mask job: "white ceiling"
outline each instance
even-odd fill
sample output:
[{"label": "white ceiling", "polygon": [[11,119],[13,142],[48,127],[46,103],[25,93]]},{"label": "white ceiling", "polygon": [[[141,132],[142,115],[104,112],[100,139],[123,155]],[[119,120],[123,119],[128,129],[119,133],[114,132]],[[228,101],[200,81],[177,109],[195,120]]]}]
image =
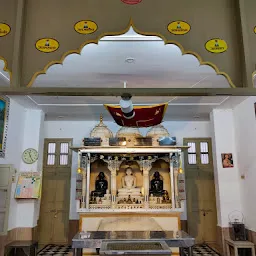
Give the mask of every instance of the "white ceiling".
[{"label": "white ceiling", "polygon": [[[200,66],[197,58],[192,55],[182,55],[180,49],[174,45],[164,45],[163,41],[156,37],[142,36],[137,34],[131,29],[128,33],[121,36],[105,37],[97,44],[91,44],[84,47],[80,55],[76,54],[71,54],[65,58],[63,65],[54,65],[49,68],[46,74],[38,76],[34,83],[33,87],[96,87],[119,88],[124,87],[124,82],[127,88],[137,87],[152,88],[156,87],[181,88],[228,88],[229,85],[225,77],[217,75],[211,67],[206,65]],[[103,106],[104,103],[118,104],[120,99],[116,97],[77,97],[13,96],[11,97],[27,108],[35,108],[42,109],[46,114],[46,120],[98,120],[101,113],[103,114],[105,120],[112,120],[110,116]],[[150,104],[168,102],[169,106],[165,116],[165,120],[209,120],[209,114],[213,108],[217,108],[224,105],[228,106],[239,103],[243,98],[235,97],[217,96],[219,97],[133,97],[132,99],[134,104]],[[0,85],[5,86],[9,85],[9,74],[3,71],[3,61],[0,61]],[[127,63],[126,59],[134,59],[134,63]]]},{"label": "white ceiling", "polygon": [[[68,120],[72,121],[83,120],[99,120],[100,115],[103,114],[104,120],[109,121],[113,120],[110,115],[103,106],[104,103],[110,103],[117,104],[121,100],[117,97],[64,97],[34,96],[12,96],[13,99],[27,108],[40,109],[46,113],[46,120]],[[164,121],[202,121],[209,120],[209,113],[215,108],[231,108],[243,101],[247,97],[235,97],[219,96],[217,97],[157,97],[153,100],[146,97],[133,97],[132,99],[134,104],[146,104],[164,102],[170,102],[164,118]]]}]

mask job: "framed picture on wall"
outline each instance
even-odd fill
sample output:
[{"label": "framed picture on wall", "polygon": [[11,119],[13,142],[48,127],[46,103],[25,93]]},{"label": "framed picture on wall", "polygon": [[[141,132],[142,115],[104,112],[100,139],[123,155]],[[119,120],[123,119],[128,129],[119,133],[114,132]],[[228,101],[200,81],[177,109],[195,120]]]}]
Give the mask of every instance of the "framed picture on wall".
[{"label": "framed picture on wall", "polygon": [[233,158],[232,153],[223,153],[221,154],[222,160],[222,164],[223,168],[233,168],[234,166],[233,162]]},{"label": "framed picture on wall", "polygon": [[9,98],[5,96],[1,96],[0,99],[0,158],[4,158],[5,157],[5,153],[7,136],[7,132],[9,115],[9,106],[10,102]]}]

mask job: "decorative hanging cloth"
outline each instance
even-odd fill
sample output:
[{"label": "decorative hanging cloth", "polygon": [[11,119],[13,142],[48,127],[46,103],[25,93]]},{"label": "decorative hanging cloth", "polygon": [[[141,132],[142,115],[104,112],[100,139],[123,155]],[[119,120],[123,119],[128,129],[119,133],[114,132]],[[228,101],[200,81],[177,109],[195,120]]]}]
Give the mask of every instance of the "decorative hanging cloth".
[{"label": "decorative hanging cloth", "polygon": [[163,119],[166,110],[168,106],[168,103],[164,103],[162,104],[147,106],[133,106],[135,114],[133,118],[129,119],[128,119],[124,116],[120,106],[105,104],[104,105],[105,107],[109,112],[115,121],[119,126],[136,127],[149,127],[157,125],[161,123]]}]

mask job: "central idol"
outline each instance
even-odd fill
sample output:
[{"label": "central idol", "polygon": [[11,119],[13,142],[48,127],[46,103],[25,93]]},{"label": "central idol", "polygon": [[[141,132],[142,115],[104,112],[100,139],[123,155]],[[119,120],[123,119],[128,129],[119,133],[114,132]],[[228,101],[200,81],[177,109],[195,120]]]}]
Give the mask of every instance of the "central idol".
[{"label": "central idol", "polygon": [[140,188],[137,188],[136,185],[136,178],[137,177],[133,176],[132,168],[128,167],[126,170],[126,176],[122,178],[122,189],[121,187],[118,191],[118,197],[123,197],[125,198],[129,196],[129,195],[133,197],[134,196],[140,196]]}]

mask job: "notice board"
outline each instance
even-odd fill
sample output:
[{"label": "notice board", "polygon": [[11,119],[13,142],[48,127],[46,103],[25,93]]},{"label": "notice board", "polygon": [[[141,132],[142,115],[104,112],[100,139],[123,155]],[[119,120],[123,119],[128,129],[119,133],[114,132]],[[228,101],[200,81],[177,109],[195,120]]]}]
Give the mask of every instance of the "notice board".
[{"label": "notice board", "polygon": [[38,172],[30,172],[28,173],[26,172],[22,173],[20,173],[17,183],[15,193],[15,198],[18,199],[37,199],[40,197],[41,187],[41,174]]}]

